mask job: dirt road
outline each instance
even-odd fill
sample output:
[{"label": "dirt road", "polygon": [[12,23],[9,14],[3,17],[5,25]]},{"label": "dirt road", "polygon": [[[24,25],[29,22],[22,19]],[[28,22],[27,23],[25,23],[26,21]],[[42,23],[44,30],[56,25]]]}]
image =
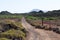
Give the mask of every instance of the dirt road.
[{"label": "dirt road", "polygon": [[[53,32],[51,32],[51,33],[50,32],[46,32],[45,30],[42,30],[42,29],[36,29],[28,23],[26,21],[24,17],[22,18],[22,25],[23,25],[23,27],[29,32],[27,37],[26,40],[57,40],[56,37],[55,37],[56,35],[55,36]],[[60,40],[60,37],[59,36],[56,36],[59,37]],[[49,34],[50,33],[50,34]],[[52,34],[53,34],[53,35]],[[53,37],[52,36],[53,36]],[[52,38],[51,38],[52,37]]]},{"label": "dirt road", "polygon": [[28,23],[26,21],[24,17],[22,19],[22,24],[23,26],[29,33],[26,39],[27,40],[51,40],[51,39],[47,33],[45,31],[41,30],[40,31],[39,33],[33,26],[32,26]]}]

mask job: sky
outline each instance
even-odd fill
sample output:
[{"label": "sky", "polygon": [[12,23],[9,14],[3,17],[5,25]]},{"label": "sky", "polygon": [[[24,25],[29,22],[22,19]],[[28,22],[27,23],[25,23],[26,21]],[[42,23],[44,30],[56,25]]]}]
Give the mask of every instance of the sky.
[{"label": "sky", "polygon": [[33,9],[38,9],[46,11],[53,10],[59,10],[60,8],[60,0],[0,0],[0,12],[3,11],[8,11],[14,13],[22,13],[31,11]]}]

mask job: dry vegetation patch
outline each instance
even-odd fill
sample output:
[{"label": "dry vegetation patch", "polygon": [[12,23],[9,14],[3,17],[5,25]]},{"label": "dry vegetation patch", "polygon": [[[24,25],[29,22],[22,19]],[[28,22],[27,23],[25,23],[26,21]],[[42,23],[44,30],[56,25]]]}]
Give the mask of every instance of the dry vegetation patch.
[{"label": "dry vegetation patch", "polygon": [[[59,33],[60,34],[60,19],[57,19],[52,17],[51,18],[45,18],[43,19],[43,23],[42,22],[41,18],[39,19],[39,17],[34,17],[34,16],[32,16],[30,17],[30,16],[26,17],[26,19],[28,21],[28,23],[30,23],[31,25],[34,26],[35,28],[38,28],[38,29],[50,30],[54,32]],[[43,25],[42,25],[43,24]]]},{"label": "dry vegetation patch", "polygon": [[21,25],[21,23],[20,19],[14,19],[16,20],[10,19],[3,19],[5,20],[1,20],[0,23],[0,39],[5,40],[11,40],[9,39],[14,40],[24,40],[26,36],[26,32],[25,28]]}]

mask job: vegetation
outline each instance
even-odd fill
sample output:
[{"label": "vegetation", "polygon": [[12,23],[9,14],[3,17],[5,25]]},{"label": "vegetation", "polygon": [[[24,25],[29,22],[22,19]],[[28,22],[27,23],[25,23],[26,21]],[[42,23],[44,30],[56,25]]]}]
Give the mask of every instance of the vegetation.
[{"label": "vegetation", "polygon": [[0,15],[0,18],[20,18],[18,19],[22,18],[22,15],[17,15],[9,14],[11,15],[7,14],[9,15],[3,14],[5,15]]},{"label": "vegetation", "polygon": [[9,39],[14,40],[12,39],[16,40],[14,39],[20,40],[24,40],[26,36],[26,31],[22,25],[21,24],[20,19],[15,19],[17,20],[13,19],[14,20],[8,19],[6,19],[2,20],[1,18],[0,25],[0,39],[3,40],[11,40]]},{"label": "vegetation", "polygon": [[[41,9],[40,11],[32,11],[28,13],[22,13],[24,14],[20,13],[22,14],[14,13],[16,14],[12,13],[8,12],[9,11],[4,11],[0,12],[0,40],[16,40],[14,39],[20,40],[24,40],[26,36],[26,32],[25,28],[21,25],[21,18],[24,16],[29,23],[36,28],[47,30],[53,30],[55,32],[60,34],[60,20],[59,22],[60,18],[60,10],[56,10],[45,12],[44,13]],[[58,20],[58,21],[57,22],[57,20]],[[58,25],[58,26],[57,27],[57,25]]]},{"label": "vegetation", "polygon": [[42,17],[30,16],[26,16],[26,19],[29,20],[43,20],[41,19],[46,20],[55,20],[60,18],[56,17]]},{"label": "vegetation", "polygon": [[14,38],[12,37],[20,38],[20,37],[24,38],[25,36],[25,34],[20,30],[16,30],[12,29],[10,30],[9,30],[5,32],[0,33],[0,37],[7,37],[7,38],[9,37]]},{"label": "vegetation", "polygon": [[59,19],[60,21],[59,17],[42,17],[29,15],[30,16],[26,16],[26,18],[28,22],[29,23],[36,28],[47,30],[51,30],[55,32],[60,34],[60,26],[56,26],[59,25],[60,25],[60,23]]},{"label": "vegetation", "polygon": [[0,40],[10,40],[12,39],[4,38],[0,38]]}]

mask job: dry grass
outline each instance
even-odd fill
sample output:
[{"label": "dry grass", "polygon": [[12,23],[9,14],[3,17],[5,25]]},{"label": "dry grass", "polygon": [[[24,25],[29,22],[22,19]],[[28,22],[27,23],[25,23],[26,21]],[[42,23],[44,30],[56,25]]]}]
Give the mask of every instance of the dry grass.
[{"label": "dry grass", "polygon": [[[10,37],[8,36],[13,37],[20,38],[21,36],[23,40],[25,39],[26,35],[27,34],[23,31],[25,30],[23,26],[21,25],[21,21],[18,21],[21,19],[15,19],[17,20],[12,19],[14,20],[8,19],[3,19],[5,20],[1,20],[0,23],[0,29],[4,29],[3,28],[1,25],[2,22],[2,25],[7,24],[14,25],[17,26],[15,27],[20,29],[14,29],[15,28],[11,29],[10,29],[0,33],[1,40],[2,39],[5,40],[3,39]],[[7,38],[6,40],[8,40]],[[9,37],[6,37],[7,36]]]}]

